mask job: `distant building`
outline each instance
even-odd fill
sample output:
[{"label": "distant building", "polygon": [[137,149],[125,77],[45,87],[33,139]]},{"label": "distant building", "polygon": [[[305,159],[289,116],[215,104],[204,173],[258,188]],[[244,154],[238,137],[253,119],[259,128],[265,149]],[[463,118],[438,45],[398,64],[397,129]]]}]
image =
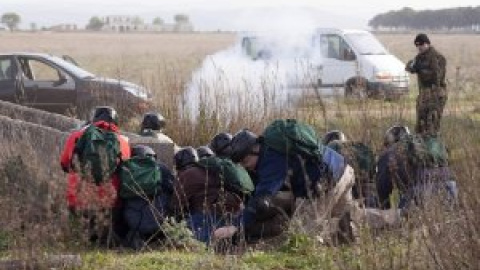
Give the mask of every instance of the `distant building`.
[{"label": "distant building", "polygon": [[104,24],[101,30],[103,31],[122,32],[193,32],[193,25],[188,21],[179,21],[173,24],[169,24],[165,23],[161,24],[149,24],[145,23],[141,18],[137,16],[131,16],[113,15],[102,18]]},{"label": "distant building", "polygon": [[50,27],[49,30],[53,31],[64,32],[73,31],[77,31],[78,29],[77,25],[75,24],[59,24]]}]

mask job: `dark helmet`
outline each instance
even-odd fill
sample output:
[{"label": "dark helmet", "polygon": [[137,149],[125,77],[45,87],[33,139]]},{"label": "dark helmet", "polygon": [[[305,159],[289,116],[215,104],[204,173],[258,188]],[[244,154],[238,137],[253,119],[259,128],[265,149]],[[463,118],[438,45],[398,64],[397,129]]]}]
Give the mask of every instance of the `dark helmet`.
[{"label": "dark helmet", "polygon": [[144,145],[136,145],[131,147],[131,153],[132,157],[139,157],[146,158],[146,157],[153,158],[155,161],[157,157],[157,156],[154,150],[148,146]]},{"label": "dark helmet", "polygon": [[230,157],[232,151],[230,143],[231,143],[233,136],[229,133],[221,132],[223,133],[219,133],[213,137],[209,144],[210,149],[218,156]]},{"label": "dark helmet", "polygon": [[389,146],[397,142],[403,138],[404,137],[411,134],[410,133],[409,128],[406,126],[391,126],[386,132],[384,138],[384,146]]},{"label": "dark helmet", "polygon": [[205,158],[208,157],[215,156],[215,153],[207,146],[201,146],[196,149],[199,159]]},{"label": "dark helmet", "polygon": [[333,130],[326,133],[323,138],[323,143],[324,145],[328,145],[331,142],[336,140],[341,141],[346,141],[347,139],[344,133],[339,130]]},{"label": "dark helmet", "polygon": [[252,132],[247,129],[243,129],[236,133],[233,137],[231,141],[231,159],[235,162],[239,162],[243,159],[249,154],[250,154],[252,149],[258,142],[258,136]]},{"label": "dark helmet", "polygon": [[153,112],[149,112],[149,113],[144,114],[143,119],[141,125],[141,130],[148,129],[159,131],[166,127],[166,123],[164,118],[161,114]]},{"label": "dark helmet", "polygon": [[197,152],[193,147],[190,146],[180,149],[174,156],[176,168],[177,170],[181,170],[190,165],[197,162],[199,160]]},{"label": "dark helmet", "polygon": [[98,121],[103,121],[111,123],[118,124],[118,116],[116,111],[113,107],[107,106],[97,106],[93,111],[91,119],[92,123],[94,123]]}]

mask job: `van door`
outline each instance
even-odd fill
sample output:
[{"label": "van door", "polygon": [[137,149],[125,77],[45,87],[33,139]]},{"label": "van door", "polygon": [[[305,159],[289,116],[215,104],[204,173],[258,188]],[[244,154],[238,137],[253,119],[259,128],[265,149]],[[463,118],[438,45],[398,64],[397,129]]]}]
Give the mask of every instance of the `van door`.
[{"label": "van door", "polygon": [[321,84],[322,87],[343,87],[346,81],[350,78],[354,77],[357,72],[357,58],[351,47],[349,45],[344,38],[336,34],[321,34],[318,41],[322,58],[319,68]]},{"label": "van door", "polygon": [[73,106],[76,100],[75,82],[73,78],[67,73],[46,60],[32,57],[27,57],[23,56],[18,58],[22,70],[23,78],[23,85],[25,96],[25,105],[57,113],[64,113]]},{"label": "van door", "polygon": [[12,56],[0,56],[0,100],[12,102],[17,102],[18,97],[17,94],[17,86],[16,82],[17,68],[15,64],[14,60]]}]

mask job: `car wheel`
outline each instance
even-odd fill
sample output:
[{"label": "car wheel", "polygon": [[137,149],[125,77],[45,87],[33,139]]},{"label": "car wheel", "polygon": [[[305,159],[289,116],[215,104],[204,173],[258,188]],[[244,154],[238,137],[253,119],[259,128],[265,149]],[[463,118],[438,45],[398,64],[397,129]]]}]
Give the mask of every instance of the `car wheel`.
[{"label": "car wheel", "polygon": [[351,78],[353,79],[349,79],[345,85],[345,97],[348,98],[365,99],[369,97],[369,93],[367,85],[368,85],[367,80],[362,78]]}]

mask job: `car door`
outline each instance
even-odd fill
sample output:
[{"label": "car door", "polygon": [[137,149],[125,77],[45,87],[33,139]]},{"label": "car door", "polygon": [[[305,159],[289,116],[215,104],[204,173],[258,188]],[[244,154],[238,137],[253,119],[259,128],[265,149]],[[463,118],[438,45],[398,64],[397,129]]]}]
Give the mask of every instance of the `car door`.
[{"label": "car door", "polygon": [[25,105],[57,113],[65,113],[67,109],[71,108],[74,104],[76,100],[75,80],[65,71],[61,69],[54,64],[45,59],[37,57],[22,56],[18,58],[23,74],[22,80],[25,96]]},{"label": "car door", "polygon": [[347,80],[355,76],[357,68],[356,57],[353,51],[345,40],[340,35],[334,34],[322,34],[319,39],[322,59],[322,63],[320,67],[319,66],[320,72],[321,85],[327,87],[343,87],[346,81]]},{"label": "car door", "polygon": [[17,68],[15,64],[14,58],[11,56],[0,56],[0,100],[12,102],[18,102],[16,77],[17,73]]}]

